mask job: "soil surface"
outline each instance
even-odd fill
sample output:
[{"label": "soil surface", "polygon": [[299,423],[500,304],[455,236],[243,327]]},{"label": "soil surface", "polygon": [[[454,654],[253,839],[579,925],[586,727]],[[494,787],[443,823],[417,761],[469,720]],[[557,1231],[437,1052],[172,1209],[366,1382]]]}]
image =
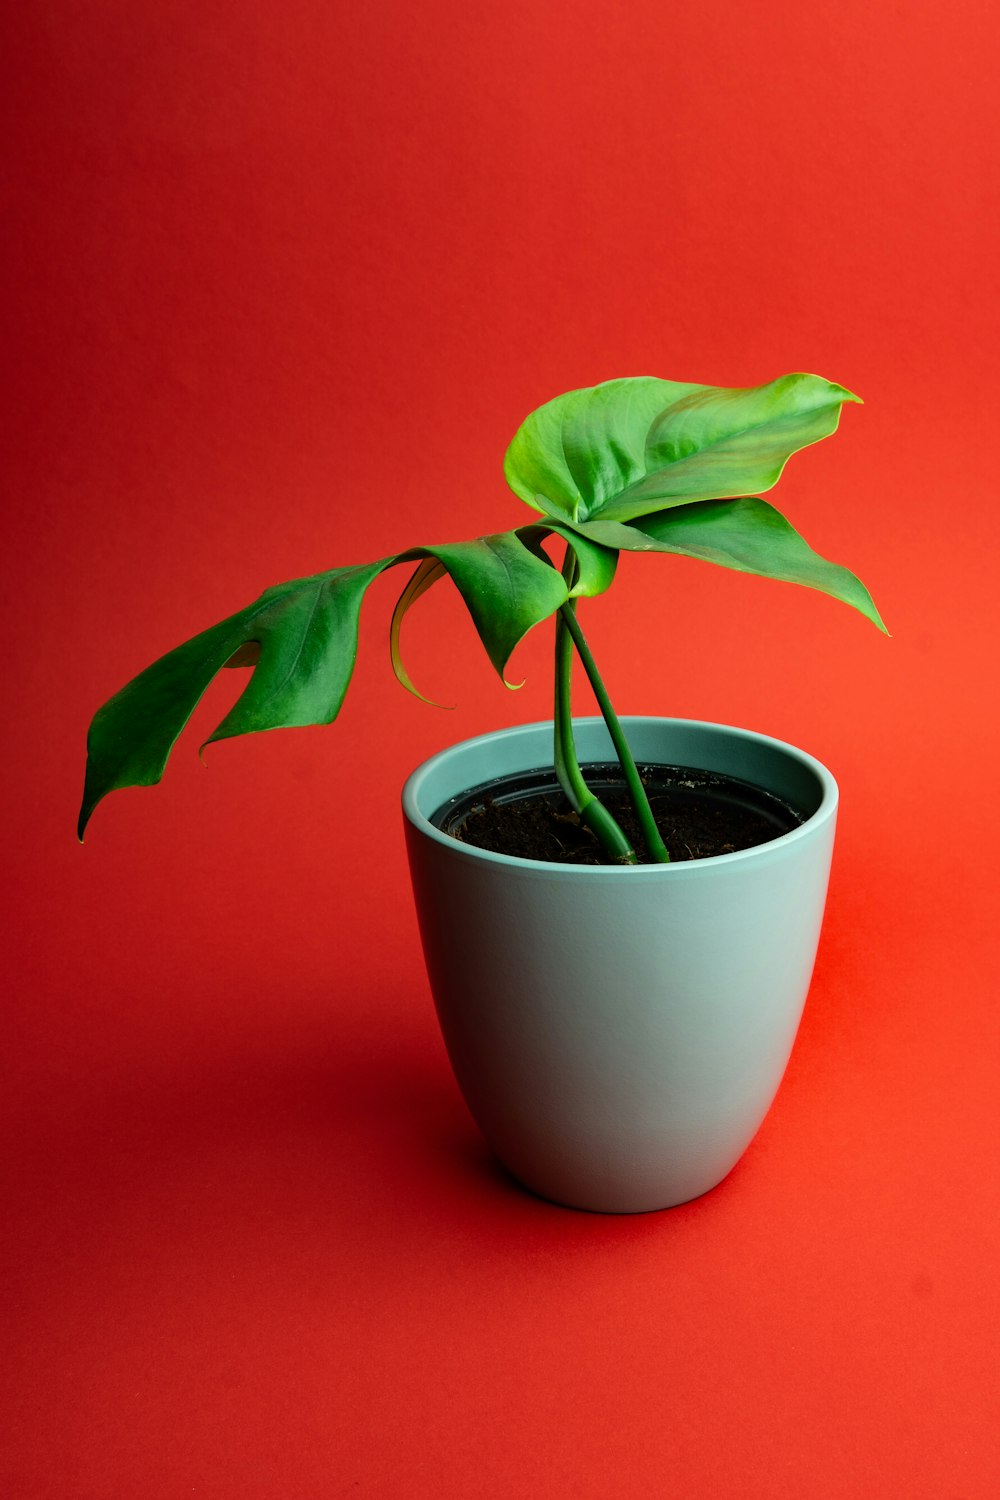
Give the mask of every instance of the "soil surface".
[{"label": "soil surface", "polygon": [[[762,789],[736,779],[681,767],[640,767],[654,816],[673,862],[712,857],[759,845],[790,831],[802,821],[797,812]],[[538,772],[474,790],[454,805],[441,810],[433,821],[458,840],[498,853],[545,862],[599,865],[607,862],[594,835],[580,821],[567,802],[552,773]],[[612,767],[584,767],[587,782],[617,820],[635,847],[640,863],[650,862],[630,801]]]}]

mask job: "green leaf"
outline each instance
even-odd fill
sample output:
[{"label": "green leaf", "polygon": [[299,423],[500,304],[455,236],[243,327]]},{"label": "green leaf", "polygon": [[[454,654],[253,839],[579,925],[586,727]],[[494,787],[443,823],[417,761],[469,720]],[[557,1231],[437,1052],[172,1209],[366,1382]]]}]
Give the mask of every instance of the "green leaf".
[{"label": "green leaf", "polygon": [[744,499],[703,501],[649,515],[629,524],[601,520],[582,524],[580,529],[595,541],[626,551],[664,552],[702,559],[734,570],[807,586],[825,593],[857,609],[882,630],[886,629],[868,590],[852,572],[819,556],[773,505],[753,496]]},{"label": "green leaf", "polygon": [[348,688],[356,658],[360,607],[369,584],[394,559],[385,559],[372,564],[340,569],[275,587],[264,593],[258,606],[252,606],[247,624],[260,648],[258,664],[239,699],[205,743],[276,728],[328,724],[337,716]]},{"label": "green leaf", "polygon": [[[514,647],[531,627],[555,612],[568,596],[561,573],[511,531],[454,545],[412,549],[370,564],[333,570],[269,589],[253,604],[172,651],[141,673],[98,711],[89,730],[86,780],[78,830],[80,838],[98,802],[113,789],[159,783],[173,746],[214,676],[226,665],[252,665],[254,670],[239,699],[204,743],[277,728],[330,723],[338,715],[356,659],[360,608],[367,588],[383,570],[409,560],[422,562],[401,599],[402,612],[438,577],[447,571],[462,595],[488,654],[501,677]],[[605,547],[579,538],[574,544],[587,560],[589,587],[596,590],[601,579],[610,581]],[[411,686],[398,658],[398,620],[390,643],[394,666],[406,685]]]},{"label": "green leaf", "polygon": [[507,481],[516,495],[537,510],[571,521],[585,518],[646,473],[645,441],[653,421],[670,403],[707,387],[670,382],[649,376],[616,380],[561,395],[534,411],[519,428],[506,454],[504,468]]},{"label": "green leaf", "polygon": [[541,554],[540,543],[545,535],[557,535],[572,548],[577,560],[577,579],[569,593],[570,597],[597,597],[609,588],[614,579],[618,558],[617,550],[599,543],[575,528],[549,522],[539,525],[519,528],[517,534],[524,543]]},{"label": "green leaf", "polygon": [[514,531],[477,538],[469,542],[413,549],[399,558],[434,557],[446,569],[463,598],[494,667],[503,680],[507,662],[517,644],[532,627],[556,611],[566,598],[566,587],[557,570],[525,545]]},{"label": "green leaf", "polygon": [[445,707],[426,697],[418,690],[412,681],[402,659],[400,639],[402,623],[407,612],[438,580],[447,575],[444,565],[434,557],[425,557],[418,565],[398,599],[391,619],[389,648],[392,667],[397,679],[404,688],[414,696],[431,706]]},{"label": "green leaf", "polygon": [[710,499],[754,495],[773,486],[791,454],[835,431],[843,402],[859,399],[843,388],[814,375],[792,374],[756,388],[736,389],[680,384],[644,377],[614,381],[558,397],[532,413],[516,434],[505,459],[505,474],[513,491],[535,509],[570,522],[604,520],[627,521],[671,507]]},{"label": "green leaf", "polygon": [[224,665],[256,664],[241,697],[206,742],[277,727],[331,722],[339,710],[355,663],[360,603],[369,582],[393,560],[386,559],[367,566],[339,569],[269,589],[251,606],[203,632],[153,663],[99,709],[90,726],[84,794],[78,829],[80,839],[97,803],[113,789],[159,783],[172,748],[212,679]]},{"label": "green leaf", "polygon": [[505,673],[510,654],[529,629],[554,613],[569,597],[561,574],[549,561],[540,544],[548,533],[559,534],[573,549],[579,562],[579,575],[570,595],[595,596],[605,591],[613,581],[618,553],[568,528],[546,522],[460,544],[412,549],[400,558],[423,558],[397,601],[390,628],[390,653],[394,672],[403,686],[423,701],[430,702],[414,685],[402,659],[400,643],[402,620],[410,608],[445,574],[449,574],[461,593],[494,666],[509,688]]}]

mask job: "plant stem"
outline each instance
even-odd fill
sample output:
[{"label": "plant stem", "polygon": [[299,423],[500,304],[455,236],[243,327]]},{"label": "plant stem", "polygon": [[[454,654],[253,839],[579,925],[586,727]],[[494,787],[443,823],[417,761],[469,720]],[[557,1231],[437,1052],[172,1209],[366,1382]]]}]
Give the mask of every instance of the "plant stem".
[{"label": "plant stem", "polygon": [[655,822],[648,798],[629,746],[589,647],[576,616],[574,600],[569,600],[560,608],[560,621],[579,655],[610,734],[649,853],[654,862],[670,863],[670,857]]},{"label": "plant stem", "polygon": [[[612,863],[637,864],[637,857],[626,836],[610,813],[587,786],[577,759],[573,735],[571,704],[571,681],[573,654],[573,642],[564,614],[561,610],[556,621],[554,719],[554,763],[558,779],[569,802],[583,823],[594,833]],[[571,587],[576,564],[569,548],[562,572]]]}]

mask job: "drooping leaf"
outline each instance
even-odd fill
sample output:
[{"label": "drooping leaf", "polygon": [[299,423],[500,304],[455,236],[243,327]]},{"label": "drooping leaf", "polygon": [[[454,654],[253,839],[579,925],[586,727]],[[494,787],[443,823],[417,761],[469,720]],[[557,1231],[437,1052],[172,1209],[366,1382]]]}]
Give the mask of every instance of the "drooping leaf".
[{"label": "drooping leaf", "polygon": [[390,628],[390,654],[394,672],[402,685],[423,701],[430,702],[414,686],[402,660],[400,645],[401,624],[407,611],[440,578],[449,574],[464,600],[490,659],[507,687],[517,687],[506,680],[505,669],[511,653],[529,629],[552,614],[565,600],[568,592],[557,570],[543,557],[523,543],[516,531],[478,538],[469,542],[411,549],[396,561],[422,559],[397,601]]},{"label": "drooping leaf", "polygon": [[469,542],[414,549],[401,557],[426,555],[442,563],[464,600],[491,661],[503,680],[508,659],[518,643],[531,628],[555,612],[567,597],[566,588],[558,571],[523,544],[515,531],[481,537]]},{"label": "drooping leaf", "polygon": [[332,571],[266,590],[258,606],[251,606],[247,625],[259,646],[259,658],[252,675],[237,701],[205,743],[276,728],[328,724],[338,715],[352,675],[357,651],[360,608],[368,586],[394,559],[383,559],[376,563]]},{"label": "drooping leaf", "polygon": [[403,618],[415,602],[442,577],[449,573],[463,596],[494,665],[506,684],[505,668],[512,651],[531,627],[551,615],[569,597],[561,576],[547,558],[540,544],[548,533],[559,534],[573,549],[578,559],[578,578],[568,594],[594,596],[606,590],[613,580],[618,554],[597,542],[556,524],[544,523],[462,544],[413,550],[412,556],[425,555],[398,599],[390,627],[390,656],[399,682],[423,701],[431,702],[415,688],[401,657],[400,638]]},{"label": "drooping leaf", "polygon": [[868,590],[852,572],[819,556],[774,506],[754,496],[740,499],[704,501],[658,512],[627,524],[602,520],[582,523],[580,529],[592,539],[621,550],[672,553],[701,559],[735,570],[803,585],[822,591],[860,611],[883,632],[886,628]]},{"label": "drooping leaf", "polygon": [[810,374],[791,374],[759,387],[744,389],[675,384],[646,377],[614,381],[558,397],[533,413],[516,433],[505,460],[505,474],[514,492],[534,508],[569,522],[602,520],[628,521],[671,507],[712,499],[755,495],[774,486],[791,454],[835,431],[843,403],[859,399],[842,387]]},{"label": "drooping leaf", "polygon": [[209,739],[214,740],[273,727],[329,722],[337,714],[352,673],[356,651],[358,613],[365,588],[392,559],[370,565],[336,570],[269,589],[249,607],[201,633],[153,663],[102,706],[90,726],[84,794],[78,827],[80,839],[97,803],[113,789],[159,783],[174,744],[213,678],[226,664],[254,665],[254,671],[240,698]]},{"label": "drooping leaf", "polygon": [[[438,577],[448,573],[462,594],[487,653],[502,678],[509,655],[526,632],[565,603],[568,590],[558,570],[520,540],[516,533],[508,532],[449,546],[412,549],[367,565],[337,569],[268,589],[255,603],[172,651],[137,676],[98,711],[89,731],[86,779],[78,831],[81,836],[97,803],[113,789],[158,783],[176,741],[214,676],[226,665],[251,665],[254,670],[239,698],[205,743],[276,728],[330,723],[338,715],[356,659],[360,608],[367,588],[382,571],[405,561],[422,563],[404,594],[405,608]],[[596,589],[602,545],[581,538],[578,550],[590,559],[588,576]],[[398,639],[393,640],[393,663],[399,673]]]},{"label": "drooping leaf", "polygon": [[414,696],[431,706],[443,707],[421,693],[412,681],[402,659],[400,639],[403,619],[408,611],[438,580],[447,575],[444,566],[436,557],[425,557],[418,565],[397,601],[390,623],[390,658],[394,673],[402,686]]}]

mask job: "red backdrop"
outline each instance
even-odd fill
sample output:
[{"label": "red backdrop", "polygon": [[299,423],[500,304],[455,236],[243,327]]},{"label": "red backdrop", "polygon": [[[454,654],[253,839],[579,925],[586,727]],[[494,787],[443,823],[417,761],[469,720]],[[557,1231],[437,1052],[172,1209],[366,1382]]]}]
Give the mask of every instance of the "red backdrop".
[{"label": "red backdrop", "polygon": [[[5,1065],[6,1493],[26,1497],[618,1496],[991,1498],[997,1491],[996,670],[997,19],[987,0],[800,7],[784,1],[451,4],[50,1],[6,10],[4,252],[12,293],[4,349],[7,602]],[[375,585],[366,608],[358,676],[338,725],[223,744],[199,767],[194,748],[224,709],[234,681],[213,686],[160,789],[118,794],[99,810],[84,850],[72,838],[89,714],[149,659],[288,576],[518,524],[499,463],[521,417],[556,392],[627,373],[750,385],[795,368],[817,371],[862,393],[835,439],[794,459],[775,498],[819,550],[855,568],[874,591],[894,639],[823,596],[678,560],[626,559],[614,595],[586,615],[620,709],[717,718],[788,737],[829,762],[842,784],[843,813],[826,930],[799,1044],[776,1105],[747,1156],[721,1188],[683,1209],[634,1219],[578,1215],[523,1195],[494,1171],[452,1083],[432,1016],[403,869],[397,788],[414,763],[453,738],[549,713],[544,632],[519,650],[520,695],[499,686],[458,603],[438,589],[411,618],[408,657],[416,681],[455,712],[422,707],[391,680],[384,641],[396,576]]]}]

